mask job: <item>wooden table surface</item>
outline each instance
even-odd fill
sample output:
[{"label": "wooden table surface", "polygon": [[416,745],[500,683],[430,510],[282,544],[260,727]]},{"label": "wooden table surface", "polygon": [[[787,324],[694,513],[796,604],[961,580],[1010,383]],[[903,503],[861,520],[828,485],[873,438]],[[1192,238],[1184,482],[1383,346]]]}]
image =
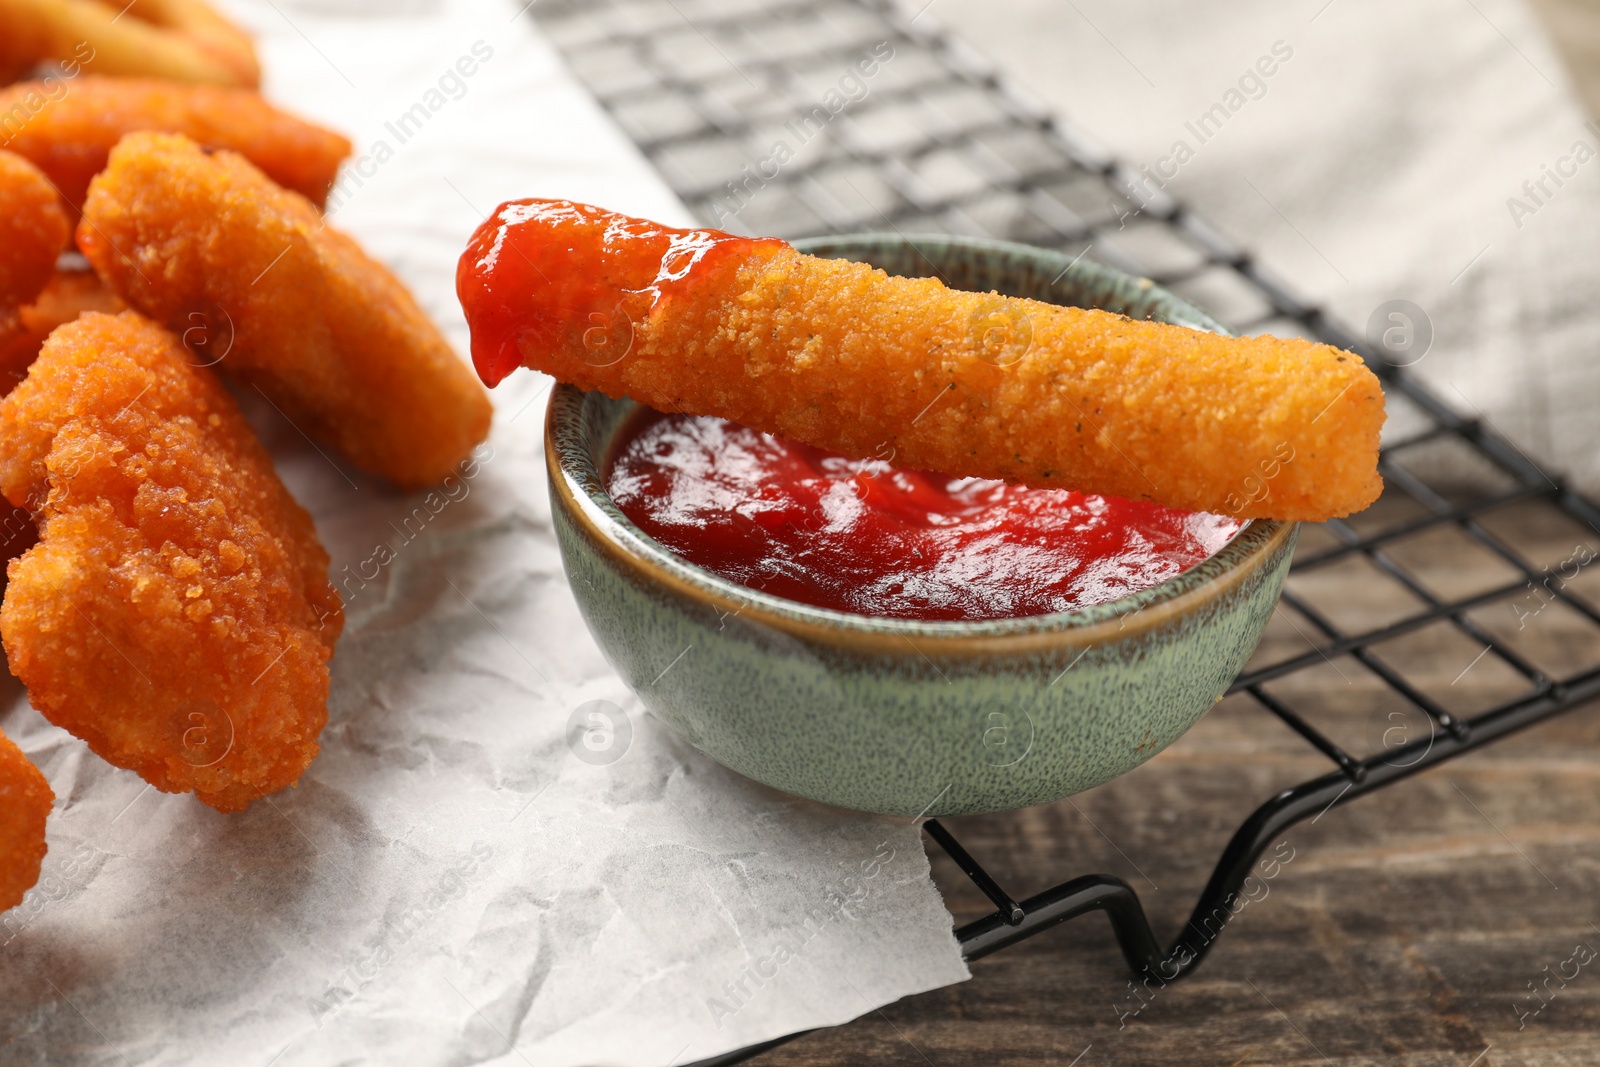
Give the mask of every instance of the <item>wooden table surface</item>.
[{"label": "wooden table surface", "polygon": [[[1105,917],[1092,913],[973,964],[972,981],[899,1002],[842,1028],[806,1035],[756,1061],[764,1064],[1059,1065],[1409,1064],[1466,1067],[1600,1063],[1600,707],[1592,703],[1291,829],[1277,854],[1291,857],[1230,925],[1193,976],[1138,999]],[[1229,697],[1176,744],[1133,773],[1069,800],[1005,815],[949,819],[946,824],[1017,899],[1088,872],[1118,874],[1135,886],[1159,935],[1170,943],[1186,919],[1224,845],[1249,812],[1280,789],[1328,772],[1332,765],[1245,695]],[[1391,690],[1348,656],[1275,684],[1275,689],[1348,750],[1365,755],[1427,726]],[[1518,676],[1446,624],[1379,648],[1382,657],[1453,710],[1472,713],[1516,694]],[[1529,616],[1499,602],[1473,616],[1545,670],[1561,673],[1600,663],[1600,632],[1557,603]],[[1363,560],[1290,580],[1348,626],[1383,622],[1418,603]],[[1401,543],[1393,553],[1438,592],[1457,595],[1506,580],[1506,571],[1452,529]],[[1557,565],[1581,542],[1600,548],[1600,535],[1538,510],[1508,509],[1487,522],[1543,566]],[[959,923],[993,909],[935,846],[934,873]],[[1281,608],[1257,656],[1262,662],[1305,650],[1308,625]],[[1600,604],[1600,565],[1581,572],[1571,586]],[[1403,506],[1385,499],[1367,522],[1387,521]],[[1300,551],[1327,535],[1309,529]]]}]

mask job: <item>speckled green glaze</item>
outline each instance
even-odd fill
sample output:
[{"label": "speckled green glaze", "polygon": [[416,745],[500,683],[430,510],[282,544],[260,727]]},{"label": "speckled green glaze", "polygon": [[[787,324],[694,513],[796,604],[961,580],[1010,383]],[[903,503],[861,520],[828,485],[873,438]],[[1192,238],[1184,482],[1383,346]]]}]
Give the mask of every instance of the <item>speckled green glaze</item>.
[{"label": "speckled green glaze", "polygon": [[[614,436],[636,405],[560,385],[551,396],[546,428],[553,517],[567,572],[587,624],[614,666],[650,710],[701,751],[739,773],[786,792],[848,808],[904,816],[965,814],[1013,809],[1070,796],[1133,769],[1181,736],[1220,698],[1257,643],[1279,595],[1297,537],[1294,525],[1254,520],[1215,556],[1172,580],[1130,597],[1077,612],[975,623],[875,619],[782,600],[721,579],[663,548],[624,517],[603,490],[602,469]],[[948,237],[863,236],[801,242],[813,254],[864,260],[897,275],[941,274],[950,285],[1072,304],[1221,331],[1212,319],[1149,282],[1041,249]]]}]

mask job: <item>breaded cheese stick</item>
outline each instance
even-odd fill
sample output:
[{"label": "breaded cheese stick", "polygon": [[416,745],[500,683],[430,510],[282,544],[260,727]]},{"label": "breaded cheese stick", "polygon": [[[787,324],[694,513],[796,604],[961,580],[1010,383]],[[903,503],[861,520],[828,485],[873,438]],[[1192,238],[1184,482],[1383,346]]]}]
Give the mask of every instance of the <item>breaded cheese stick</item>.
[{"label": "breaded cheese stick", "polygon": [[11,740],[0,732],[0,913],[21,903],[27,891],[37,883],[46,851],[46,821],[54,803],[54,795],[43,775]]},{"label": "breaded cheese stick", "polygon": [[663,227],[572,202],[529,200],[504,204],[476,231],[458,267],[458,293],[472,328],[474,361],[489,385],[520,364],[610,396],[626,395],[658,409],[717,416],[855,458],[890,458],[899,466],[1152,501],[1167,507],[1314,522],[1362,509],[1382,491],[1376,466],[1384,397],[1377,379],[1355,355],[1301,339],[1235,338],[1096,311],[948,289],[936,279],[900,279],[858,263],[804,256],[782,242]]},{"label": "breaded cheese stick", "polygon": [[219,811],[239,811],[254,799],[293,784],[313,761],[327,716],[328,660],[343,623],[339,598],[327,579],[327,559],[308,516],[281,484],[266,453],[215,376],[192,364],[188,351],[162,328],[132,312],[84,315],[50,334],[24,382],[0,403],[0,493],[38,519],[40,542],[10,564],[0,626],[10,668],[27,686],[32,704],[110,763],[133,770],[164,792],[190,792]]},{"label": "breaded cheese stick", "polygon": [[91,178],[105,167],[110,150],[127,134],[142,131],[180,133],[208,147],[240,152],[279,184],[322,206],[352,145],[346,137],[277,109],[252,90],[208,85],[186,85],[156,80],[100,77],[85,74],[69,82],[30,81],[0,88],[0,148],[26,156],[45,172],[73,209],[80,209]]},{"label": "breaded cheese stick", "polygon": [[226,151],[209,154],[185,137],[134,133],[113,150],[107,170],[93,181],[78,234],[79,246],[109,287],[131,306],[183,333],[205,323],[206,361],[260,389],[305,432],[330,442],[358,466],[410,488],[431,484],[448,474],[487,434],[492,411],[487,393],[398,279],[349,237],[327,226],[306,199],[278,187],[244,158]]}]

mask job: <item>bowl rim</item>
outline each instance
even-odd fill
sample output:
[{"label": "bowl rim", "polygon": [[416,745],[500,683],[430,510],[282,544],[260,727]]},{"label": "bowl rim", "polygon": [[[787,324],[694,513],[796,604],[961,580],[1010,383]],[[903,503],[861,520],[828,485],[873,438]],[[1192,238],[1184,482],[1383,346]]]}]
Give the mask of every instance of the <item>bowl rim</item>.
[{"label": "bowl rim", "polygon": [[[607,457],[593,455],[584,439],[585,406],[609,402],[644,407],[627,397],[610,398],[556,382],[546,410],[544,449],[553,501],[615,561],[639,577],[715,609],[721,617],[736,616],[815,643],[902,654],[952,656],[1086,649],[1124,637],[1134,637],[1191,613],[1234,588],[1260,569],[1294,534],[1298,524],[1268,519],[1251,519],[1215,554],[1177,575],[1137,593],[1081,609],[1015,618],[973,621],[920,620],[869,616],[792,601],[726,579],[681,557],[634,525],[609,497],[601,468]],[[1062,266],[1061,275],[1090,285],[1129,280],[1193,320],[1179,324],[1228,332],[1207,315],[1153,283],[1102,265],[1068,260],[1063,253],[1010,242],[945,235],[860,234],[795,241],[796,248],[901,245],[947,246],[1028,258],[1045,267]],[[629,411],[614,424],[626,425]]]}]

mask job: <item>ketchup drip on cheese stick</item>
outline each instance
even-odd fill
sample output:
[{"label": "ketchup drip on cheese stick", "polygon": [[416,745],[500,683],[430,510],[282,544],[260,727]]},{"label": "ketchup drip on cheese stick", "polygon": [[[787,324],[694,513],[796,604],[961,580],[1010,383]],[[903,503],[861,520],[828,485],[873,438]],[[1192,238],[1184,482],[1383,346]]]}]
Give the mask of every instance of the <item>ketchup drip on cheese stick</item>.
[{"label": "ketchup drip on cheese stick", "polygon": [[482,381],[493,388],[516,368],[551,356],[598,368],[611,367],[631,351],[636,324],[676,297],[709,287],[762,249],[787,250],[784,241],[744,238],[720,231],[675,229],[573,202],[532,200],[505,204],[474,235],[458,270],[458,291],[472,327],[472,356]]}]

